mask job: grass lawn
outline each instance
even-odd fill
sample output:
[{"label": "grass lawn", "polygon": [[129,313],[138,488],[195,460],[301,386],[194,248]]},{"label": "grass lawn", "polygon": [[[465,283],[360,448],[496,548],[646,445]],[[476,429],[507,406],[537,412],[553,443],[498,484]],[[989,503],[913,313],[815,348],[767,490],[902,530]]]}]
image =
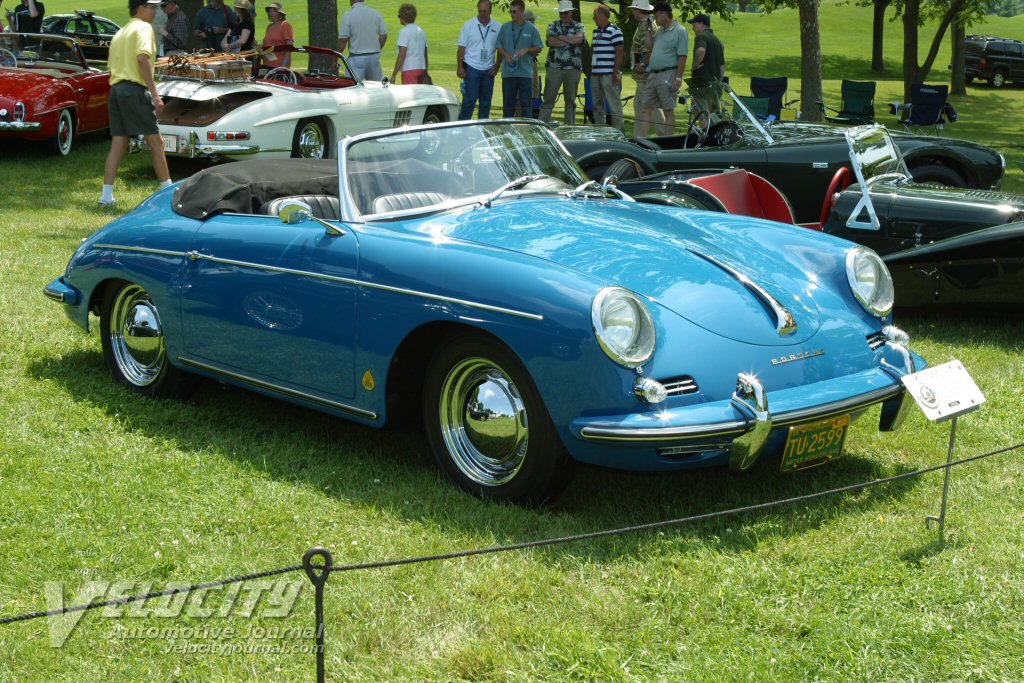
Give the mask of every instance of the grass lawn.
[{"label": "grass lawn", "polygon": [[[916,411],[895,436],[876,433],[877,410],[853,426],[844,459],[822,469],[782,476],[767,461],[741,477],[722,471],[651,476],[582,468],[558,504],[542,511],[499,506],[470,498],[444,483],[418,433],[375,431],[252,394],[207,383],[187,402],[143,400],[113,386],[104,368],[97,336],[81,334],[41,292],[84,237],[149,194],[156,186],[147,158],[134,155],[121,168],[116,212],[95,209],[107,139],[83,136],[69,159],[54,159],[25,144],[0,147],[0,171],[7,187],[0,220],[0,506],[0,616],[47,609],[46,582],[62,582],[67,600],[93,581],[112,581],[124,595],[296,564],[309,546],[326,545],[340,564],[444,552],[630,525],[770,501],[943,463],[949,426],[928,424]],[[326,589],[328,680],[1016,681],[1024,679],[1024,482],[1019,451],[953,471],[946,544],[923,526],[924,515],[937,513],[942,486],[939,473],[833,499],[668,530],[553,548],[333,576]],[[62,646],[53,648],[45,619],[0,627],[0,681],[311,680],[315,670],[307,631],[313,626],[312,589],[303,574],[283,576],[304,586],[288,616],[269,614],[278,594],[297,584],[271,584],[251,616],[176,617],[86,614]],[[1020,389],[1024,381],[1024,316],[980,313],[898,313],[896,323],[910,332],[914,349],[935,365],[957,357],[970,370],[989,402],[959,423],[958,457],[1023,442]],[[797,14],[782,12],[719,25],[736,83],[753,74],[786,73],[797,90]],[[1024,88],[973,87],[955,103],[962,117],[946,134],[979,140],[1020,162]],[[840,78],[868,78],[870,9],[827,3],[822,10],[827,88],[838,99]],[[454,88],[454,38],[473,3],[448,17],[419,7],[432,47],[435,81]],[[1012,37],[1024,34],[1020,19],[995,20],[978,30]],[[887,43],[891,79],[897,79],[898,24],[888,24]],[[127,18],[120,2],[91,7],[116,21]],[[880,81],[879,103],[902,91],[899,80]],[[1013,163],[1004,187],[1024,192],[1024,177]],[[228,591],[213,591],[203,606],[221,607]],[[50,13],[75,9],[70,0],[50,0]],[[553,2],[537,9],[541,23],[554,19]],[[288,17],[304,34],[304,17],[295,5]],[[388,18],[400,3],[371,1]],[[176,180],[199,166],[173,163]],[[221,652],[261,644],[265,652]],[[163,637],[146,637],[146,628],[164,629]]]}]

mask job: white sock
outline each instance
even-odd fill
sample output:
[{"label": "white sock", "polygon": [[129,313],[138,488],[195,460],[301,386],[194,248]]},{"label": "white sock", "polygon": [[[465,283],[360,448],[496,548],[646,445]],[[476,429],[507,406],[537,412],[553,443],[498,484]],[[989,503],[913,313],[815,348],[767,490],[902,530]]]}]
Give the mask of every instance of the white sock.
[{"label": "white sock", "polygon": [[158,188],[163,189],[167,187],[168,187],[172,184],[172,180],[170,179],[166,179],[168,180],[161,181]]},{"label": "white sock", "polygon": [[104,184],[102,187],[102,191],[100,201],[109,201],[114,199],[113,194],[113,186],[111,183],[110,185]]}]

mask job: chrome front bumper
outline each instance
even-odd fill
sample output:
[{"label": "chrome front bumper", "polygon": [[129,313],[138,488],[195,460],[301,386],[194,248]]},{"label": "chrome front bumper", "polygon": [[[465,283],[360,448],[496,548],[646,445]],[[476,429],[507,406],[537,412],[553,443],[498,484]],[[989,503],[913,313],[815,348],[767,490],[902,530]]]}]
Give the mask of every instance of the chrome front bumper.
[{"label": "chrome front bumper", "polygon": [[13,132],[31,131],[38,130],[41,126],[41,122],[26,122],[0,121],[0,132],[15,131]]},{"label": "chrome front bumper", "polygon": [[[656,446],[660,449],[678,455],[719,450],[728,450],[730,467],[737,470],[749,469],[761,454],[772,431],[778,428],[822,420],[834,416],[856,413],[881,403],[880,431],[892,431],[899,427],[912,403],[900,380],[902,376],[916,371],[915,356],[901,343],[907,336],[893,328],[885,345],[899,357],[902,368],[883,360],[878,367],[851,375],[769,394],[754,374],[738,373],[736,391],[729,400],[665,410],[661,413],[574,420],[573,429],[584,441]],[[780,408],[774,412],[771,403]]]}]

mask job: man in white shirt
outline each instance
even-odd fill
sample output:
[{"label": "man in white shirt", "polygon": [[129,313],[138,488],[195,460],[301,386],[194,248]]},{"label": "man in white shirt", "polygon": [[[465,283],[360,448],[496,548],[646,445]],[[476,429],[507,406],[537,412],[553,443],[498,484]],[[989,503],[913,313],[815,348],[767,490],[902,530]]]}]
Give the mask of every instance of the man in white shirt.
[{"label": "man in white shirt", "polygon": [[379,12],[367,6],[363,0],[350,0],[351,9],[342,16],[337,51],[343,53],[347,46],[349,50],[349,63],[356,78],[360,81],[366,79],[381,81],[384,77],[381,60],[381,51],[387,40],[387,29]]},{"label": "man in white shirt", "polygon": [[479,118],[484,119],[489,117],[495,77],[500,63],[496,56],[498,33],[500,29],[500,23],[491,19],[491,0],[479,0],[477,17],[466,22],[461,29],[458,40],[457,63],[457,73],[464,86],[463,100],[459,116],[460,121],[472,118],[474,108],[479,100]]}]

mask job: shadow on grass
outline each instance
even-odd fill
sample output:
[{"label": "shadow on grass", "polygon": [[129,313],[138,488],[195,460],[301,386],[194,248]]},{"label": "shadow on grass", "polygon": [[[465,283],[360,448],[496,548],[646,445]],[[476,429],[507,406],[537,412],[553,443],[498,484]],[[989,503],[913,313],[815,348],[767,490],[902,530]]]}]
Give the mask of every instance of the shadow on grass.
[{"label": "shadow on grass", "polygon": [[[731,59],[726,69],[737,73],[750,74],[764,77],[789,76],[789,88],[791,92],[800,90],[801,60],[799,55],[766,55],[757,57],[746,57]],[[902,82],[901,67],[894,61],[886,61],[884,73],[872,71],[869,63],[862,58],[847,57],[840,55],[823,55],[822,74],[841,74],[842,78],[861,81],[893,81]],[[739,79],[731,84],[741,95],[749,85],[749,79]]]},{"label": "shadow on grass", "polygon": [[[415,432],[376,430],[264,396],[202,380],[190,401],[160,401],[139,397],[112,384],[98,353],[79,351],[60,358],[37,359],[28,368],[35,378],[57,383],[77,401],[102,409],[126,431],[140,432],[185,451],[212,453],[238,460],[277,479],[304,485],[341,500],[352,500],[430,527],[448,528],[485,539],[479,545],[516,543],[679,518],[797,496],[887,476],[907,468],[888,469],[860,450],[829,466],[795,475],[780,474],[774,461],[766,459],[745,475],[717,469],[643,475],[581,466],[566,491],[551,507],[537,510],[480,501],[445,483],[430,454],[424,436]],[[834,515],[852,514],[900,499],[917,485],[911,479],[855,493],[664,529],[674,540],[708,542],[728,552],[744,552],[773,537],[799,534],[823,524]],[[609,562],[651,539],[648,533],[607,538],[547,551]],[[756,525],[756,534],[724,533]],[[864,419],[877,419],[876,411]]]},{"label": "shadow on grass", "polygon": [[965,339],[977,338],[980,331],[984,331],[984,345],[1005,351],[1016,353],[1024,352],[1024,311],[1010,311],[972,307],[956,307],[904,309],[896,308],[895,323],[909,332],[912,340],[920,336],[926,336],[932,342],[955,346],[963,343]]}]

